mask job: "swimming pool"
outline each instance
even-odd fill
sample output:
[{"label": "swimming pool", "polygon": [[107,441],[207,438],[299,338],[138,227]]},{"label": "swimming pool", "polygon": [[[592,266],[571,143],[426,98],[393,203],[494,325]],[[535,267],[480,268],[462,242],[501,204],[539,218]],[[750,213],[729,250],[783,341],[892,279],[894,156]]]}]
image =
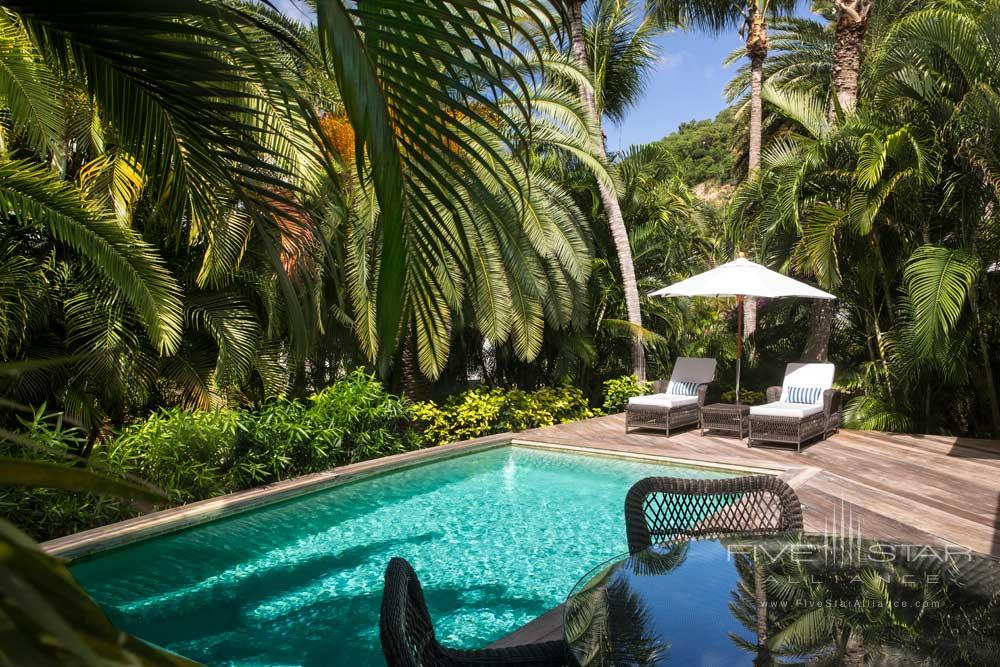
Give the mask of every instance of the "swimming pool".
[{"label": "swimming pool", "polygon": [[384,665],[378,642],[378,616],[385,565],[393,554],[408,558],[421,578],[440,642],[459,647],[479,647],[497,639],[561,603],[577,581],[592,566],[627,550],[622,512],[626,490],[640,478],[652,475],[711,478],[731,476],[725,472],[510,446],[506,446],[368,478],[127,546],[72,565],[71,571],[121,629],[209,665],[274,666]]}]

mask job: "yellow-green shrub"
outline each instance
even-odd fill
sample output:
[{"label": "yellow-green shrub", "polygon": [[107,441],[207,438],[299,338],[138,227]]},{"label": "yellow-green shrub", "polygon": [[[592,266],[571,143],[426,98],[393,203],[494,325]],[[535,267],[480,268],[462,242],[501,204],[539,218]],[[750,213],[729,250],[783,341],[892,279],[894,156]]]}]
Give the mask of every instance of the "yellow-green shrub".
[{"label": "yellow-green shrub", "polygon": [[410,409],[412,424],[428,444],[444,444],[509,431],[517,431],[598,416],[600,411],[591,409],[579,388],[565,386],[556,388],[544,388],[531,392],[515,389],[490,388],[479,387],[450,398],[442,404],[430,401],[413,404]]},{"label": "yellow-green shrub", "polygon": [[635,375],[626,375],[621,377],[607,380],[603,383],[604,395],[604,411],[608,413],[616,413],[624,411],[629,398],[647,394],[652,389],[652,383],[647,381],[639,381]]}]

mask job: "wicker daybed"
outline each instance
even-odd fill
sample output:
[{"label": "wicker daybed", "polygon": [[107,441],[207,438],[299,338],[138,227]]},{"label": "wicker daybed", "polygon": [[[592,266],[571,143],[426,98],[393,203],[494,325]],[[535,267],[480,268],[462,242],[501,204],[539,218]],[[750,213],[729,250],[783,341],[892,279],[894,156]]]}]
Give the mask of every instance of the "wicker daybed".
[{"label": "wicker daybed", "polygon": [[750,407],[748,446],[762,442],[794,444],[799,452],[803,443],[816,438],[825,439],[840,428],[842,395],[832,387],[835,368],[833,364],[807,363],[791,363],[787,365],[782,386],[770,387],[767,391],[768,404]]},{"label": "wicker daybed", "polygon": [[626,433],[633,428],[645,428],[662,430],[669,436],[671,429],[699,423],[700,408],[704,405],[709,387],[714,378],[716,363],[716,359],[681,357],[676,360],[669,382],[657,381],[654,385],[654,394],[630,398],[626,408]]}]

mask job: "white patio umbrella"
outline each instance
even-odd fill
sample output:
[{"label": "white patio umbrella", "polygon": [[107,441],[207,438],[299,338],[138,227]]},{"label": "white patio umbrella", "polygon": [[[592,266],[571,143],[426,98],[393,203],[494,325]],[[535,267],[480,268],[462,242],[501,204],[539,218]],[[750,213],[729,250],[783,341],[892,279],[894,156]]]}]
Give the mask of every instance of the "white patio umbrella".
[{"label": "white patio umbrella", "polygon": [[738,259],[653,292],[648,296],[719,297],[736,297],[738,305],[737,371],[736,386],[737,404],[739,399],[743,330],[743,305],[745,297],[769,298],[798,297],[835,300],[833,295],[774,271],[744,258],[741,253]]}]

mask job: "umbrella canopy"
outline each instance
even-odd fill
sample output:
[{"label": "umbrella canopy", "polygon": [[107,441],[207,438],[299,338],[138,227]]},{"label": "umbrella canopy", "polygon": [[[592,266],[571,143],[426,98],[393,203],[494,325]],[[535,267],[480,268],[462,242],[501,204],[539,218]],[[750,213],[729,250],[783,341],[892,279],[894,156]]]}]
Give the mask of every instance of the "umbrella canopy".
[{"label": "umbrella canopy", "polygon": [[763,298],[796,297],[819,299],[835,299],[835,296],[743,258],[740,258],[651,293],[650,296],[688,296],[730,297],[749,296]]},{"label": "umbrella canopy", "polygon": [[736,385],[736,403],[740,403],[740,384],[743,330],[743,297],[768,298],[797,297],[832,300],[835,296],[750,261],[740,256],[738,259],[656,291],[652,292],[648,296],[675,296],[736,297],[738,302],[737,366]]}]

